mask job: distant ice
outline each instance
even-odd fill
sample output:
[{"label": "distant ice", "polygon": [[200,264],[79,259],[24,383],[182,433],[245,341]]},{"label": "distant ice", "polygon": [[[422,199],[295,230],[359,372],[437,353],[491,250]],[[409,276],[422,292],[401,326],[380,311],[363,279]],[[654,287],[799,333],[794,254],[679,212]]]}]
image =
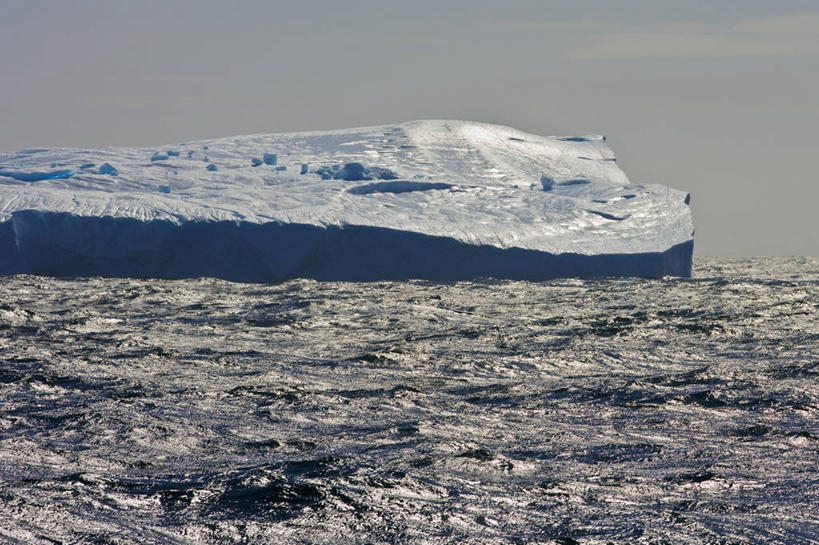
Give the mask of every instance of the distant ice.
[{"label": "distant ice", "polygon": [[369,176],[373,179],[390,180],[398,179],[398,175],[390,169],[379,167],[369,167],[368,172]]},{"label": "distant ice", "polygon": [[321,166],[316,170],[316,174],[320,176],[322,180],[328,180],[333,179],[335,173],[331,167],[327,166]]},{"label": "distant ice", "polygon": [[[378,179],[387,180],[397,179],[399,177],[391,169],[379,167],[365,167],[361,162],[350,162],[343,165],[338,164],[330,165],[325,165],[318,168],[316,172],[322,179],[327,180],[332,179],[350,181],[358,181]],[[307,165],[302,165],[303,174],[307,174]]]},{"label": "distant ice", "polygon": [[541,186],[544,191],[551,191],[554,186],[554,180],[550,177],[544,174],[542,174],[540,180]]},{"label": "distant ice", "polygon": [[450,184],[438,182],[398,181],[384,181],[356,186],[348,190],[349,193],[357,195],[368,195],[376,193],[388,193],[397,194],[416,191],[441,190],[448,190],[453,188],[454,186]]},{"label": "distant ice", "polygon": [[[653,184],[631,185],[602,137],[544,137],[496,125],[455,121],[417,121],[396,125],[321,132],[242,136],[157,149],[33,150],[0,155],[0,274],[21,273],[97,276],[183,277],[212,276],[241,281],[275,281],[296,277],[354,280],[421,278],[451,280],[485,277],[536,279],[563,277],[689,275],[694,240],[688,193]],[[96,172],[116,179],[93,176],[83,168],[91,156],[107,159]],[[189,160],[165,162],[185,151]],[[192,147],[209,152],[215,159],[193,153]],[[71,167],[59,170],[48,168],[51,163]],[[287,170],[291,164],[300,171],[296,177]]]},{"label": "distant ice", "polygon": [[109,163],[105,163],[98,168],[98,174],[105,175],[117,176],[119,174],[118,170]]},{"label": "distant ice", "polygon": [[29,172],[23,171],[0,170],[0,176],[9,177],[20,181],[31,182],[62,179],[70,178],[73,174],[73,170],[66,169],[47,172],[43,171],[33,171]]},{"label": "distant ice", "polygon": [[352,181],[357,181],[365,179],[365,168],[361,163],[355,162],[347,163],[338,172],[336,176],[337,179]]}]

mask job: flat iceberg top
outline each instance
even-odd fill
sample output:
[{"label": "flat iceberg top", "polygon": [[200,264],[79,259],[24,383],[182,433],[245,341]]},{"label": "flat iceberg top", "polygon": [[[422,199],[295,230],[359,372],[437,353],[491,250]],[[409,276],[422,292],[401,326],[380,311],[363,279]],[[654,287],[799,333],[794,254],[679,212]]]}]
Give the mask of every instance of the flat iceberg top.
[{"label": "flat iceberg top", "polygon": [[34,149],[0,155],[0,223],[9,221],[16,212],[31,210],[95,217],[129,218],[143,221],[164,220],[176,223],[223,221],[296,224],[324,227],[369,226],[447,238],[472,245],[531,250],[553,254],[572,253],[588,255],[662,252],[692,239],[693,227],[687,193],[658,185],[632,185],[617,164],[603,137],[541,137],[503,126],[461,121],[415,121],[401,124],[343,130],[231,137],[152,148]]}]

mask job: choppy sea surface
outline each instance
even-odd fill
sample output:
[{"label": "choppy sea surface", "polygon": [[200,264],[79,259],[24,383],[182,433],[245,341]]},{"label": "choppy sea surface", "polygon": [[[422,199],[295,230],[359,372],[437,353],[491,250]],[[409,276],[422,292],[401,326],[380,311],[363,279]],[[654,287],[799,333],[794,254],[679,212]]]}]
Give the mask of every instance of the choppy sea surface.
[{"label": "choppy sea surface", "polygon": [[429,282],[236,284],[217,280],[58,279],[26,276],[0,278],[0,543],[256,543],[571,544],[638,543],[819,543],[819,258],[759,259],[697,259],[692,279],[433,283]]}]

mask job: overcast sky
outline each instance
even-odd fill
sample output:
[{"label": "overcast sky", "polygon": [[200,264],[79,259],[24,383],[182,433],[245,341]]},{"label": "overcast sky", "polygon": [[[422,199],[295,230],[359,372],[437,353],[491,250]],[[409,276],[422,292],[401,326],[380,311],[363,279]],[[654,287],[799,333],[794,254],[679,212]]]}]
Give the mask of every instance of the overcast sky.
[{"label": "overcast sky", "polygon": [[621,165],[634,183],[657,182],[692,192],[698,255],[819,255],[819,176],[816,168],[819,122],[819,4],[816,0],[624,1],[475,0],[389,1],[149,0],[0,0],[0,150],[41,146],[155,145],[227,135],[363,126],[425,118],[450,118],[494,122],[545,135],[605,134]]}]

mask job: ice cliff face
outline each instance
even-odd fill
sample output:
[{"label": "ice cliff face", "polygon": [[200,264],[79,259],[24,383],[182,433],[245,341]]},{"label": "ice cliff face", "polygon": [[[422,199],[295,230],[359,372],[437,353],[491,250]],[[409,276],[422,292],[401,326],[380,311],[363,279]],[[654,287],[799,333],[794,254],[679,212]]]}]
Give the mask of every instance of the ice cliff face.
[{"label": "ice cliff face", "polygon": [[0,273],[160,277],[213,276],[242,281],[273,281],[295,277],[359,280],[415,278],[462,279],[484,276],[531,279],[560,277],[689,275],[694,230],[686,193],[658,185],[631,185],[602,137],[545,138],[501,126],[455,121],[418,121],[398,125],[320,132],[243,136],[154,148],[36,149],[0,155]]}]

